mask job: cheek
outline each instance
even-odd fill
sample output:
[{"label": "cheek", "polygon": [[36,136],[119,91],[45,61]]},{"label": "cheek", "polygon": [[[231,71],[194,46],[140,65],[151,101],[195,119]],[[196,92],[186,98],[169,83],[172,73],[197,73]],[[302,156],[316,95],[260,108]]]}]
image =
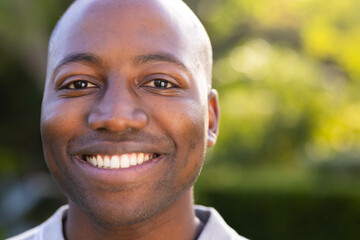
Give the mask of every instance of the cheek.
[{"label": "cheek", "polygon": [[[187,99],[169,99],[168,101],[151,106],[151,114],[153,117],[155,125],[160,127],[168,135],[173,139],[177,149],[177,154],[185,155],[191,155],[191,158],[198,158],[202,159],[205,153],[206,147],[206,125],[207,113],[206,108],[203,104],[199,104],[199,100]],[[189,160],[189,156],[185,160],[184,165]]]},{"label": "cheek", "polygon": [[76,103],[60,99],[52,102],[48,100],[44,100],[41,116],[41,134],[45,159],[49,170],[55,179],[58,186],[67,197],[69,192],[68,186],[72,186],[74,184],[69,182],[70,177],[65,176],[67,173],[71,175],[72,169],[70,166],[70,160],[67,154],[67,145],[70,139],[74,138],[74,136],[81,135],[82,130],[81,125],[83,125],[84,117],[84,106],[79,102]]},{"label": "cheek", "polygon": [[41,133],[44,140],[55,141],[70,138],[72,137],[73,133],[77,132],[76,129],[81,130],[80,126],[82,126],[86,120],[86,116],[85,112],[86,106],[80,101],[76,101],[56,100],[58,101],[48,102],[43,104],[41,118]]},{"label": "cheek", "polygon": [[[65,163],[64,158],[66,158],[67,150],[67,144],[72,137],[82,131],[81,124],[84,120],[83,114],[81,110],[81,104],[71,103],[71,104],[61,99],[53,102],[49,101],[43,101],[47,104],[43,103],[41,116],[41,134],[45,158],[50,171],[54,174]],[[74,106],[77,106],[75,110]]]},{"label": "cheek", "polygon": [[149,112],[151,117],[150,128],[159,132],[159,134],[167,134],[172,140],[176,147],[173,156],[170,157],[171,163],[167,165],[167,169],[163,172],[165,173],[153,190],[153,192],[158,192],[165,184],[168,187],[164,194],[173,194],[173,196],[178,196],[190,189],[196,180],[201,170],[205,156],[206,144],[205,126],[206,124],[206,108],[193,99],[181,99],[171,98],[167,101],[157,102],[154,101]]}]

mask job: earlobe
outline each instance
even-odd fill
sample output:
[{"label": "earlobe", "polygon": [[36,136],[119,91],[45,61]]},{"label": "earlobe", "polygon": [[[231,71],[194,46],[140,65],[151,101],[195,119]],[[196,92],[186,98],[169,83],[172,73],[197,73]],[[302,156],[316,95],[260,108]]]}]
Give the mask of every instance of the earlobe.
[{"label": "earlobe", "polygon": [[212,147],[215,143],[217,139],[219,127],[220,107],[219,108],[218,94],[216,90],[212,89],[209,94],[208,97],[208,121],[209,119],[208,128],[207,147]]}]

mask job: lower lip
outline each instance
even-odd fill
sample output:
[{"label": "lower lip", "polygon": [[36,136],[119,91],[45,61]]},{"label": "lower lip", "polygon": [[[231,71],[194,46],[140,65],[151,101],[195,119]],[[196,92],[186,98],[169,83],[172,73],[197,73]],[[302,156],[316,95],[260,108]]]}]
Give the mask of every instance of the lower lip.
[{"label": "lower lip", "polygon": [[139,165],[133,166],[128,167],[130,168],[120,168],[116,169],[108,168],[101,168],[94,166],[88,162],[82,159],[77,156],[73,156],[74,161],[77,167],[83,172],[85,176],[88,176],[91,180],[95,180],[103,183],[110,184],[116,184],[136,182],[147,175],[153,172],[165,156],[166,155],[162,155],[158,157],[150,160]]}]

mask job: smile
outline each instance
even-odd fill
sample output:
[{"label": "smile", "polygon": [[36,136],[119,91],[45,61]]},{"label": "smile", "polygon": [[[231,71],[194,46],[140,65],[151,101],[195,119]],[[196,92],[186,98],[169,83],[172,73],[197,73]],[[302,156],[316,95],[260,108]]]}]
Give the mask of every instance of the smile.
[{"label": "smile", "polygon": [[84,159],[91,164],[96,167],[103,168],[119,169],[120,168],[128,168],[134,166],[140,165],[146,162],[155,158],[159,157],[159,155],[155,153],[127,153],[129,154],[107,155],[99,155],[101,154],[93,155],[86,155],[85,154]]}]

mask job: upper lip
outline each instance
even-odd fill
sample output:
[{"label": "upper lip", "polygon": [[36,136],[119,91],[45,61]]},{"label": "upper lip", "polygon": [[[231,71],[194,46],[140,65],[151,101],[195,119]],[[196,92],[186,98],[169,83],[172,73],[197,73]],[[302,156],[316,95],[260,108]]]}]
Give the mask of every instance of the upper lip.
[{"label": "upper lip", "polygon": [[99,154],[112,155],[132,153],[156,153],[162,155],[167,154],[165,148],[158,145],[154,146],[154,144],[139,142],[127,141],[125,142],[93,142],[80,146],[73,147],[69,146],[68,153],[71,155],[92,155]]}]

